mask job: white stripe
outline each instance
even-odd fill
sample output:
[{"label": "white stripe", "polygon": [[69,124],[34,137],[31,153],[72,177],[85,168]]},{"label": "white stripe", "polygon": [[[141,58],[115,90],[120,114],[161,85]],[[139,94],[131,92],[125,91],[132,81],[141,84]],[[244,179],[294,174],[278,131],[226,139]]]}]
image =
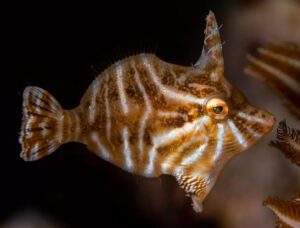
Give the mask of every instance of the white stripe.
[{"label": "white stripe", "polygon": [[253,122],[255,122],[263,124],[267,123],[267,121],[265,119],[254,116],[252,116],[243,112],[238,112],[237,116],[243,119]]},{"label": "white stripe", "polygon": [[30,116],[27,121],[25,127],[24,131],[26,132],[26,138],[28,138],[28,139],[32,137],[33,135],[33,133],[28,131],[27,132],[27,128],[29,131],[31,128],[32,122],[35,122],[35,117],[31,116]]},{"label": "white stripe", "polygon": [[[300,85],[300,84],[288,75],[281,71],[261,61],[256,59],[253,57],[249,55],[248,58],[249,61],[265,70],[271,74],[287,86],[297,94],[300,94],[300,89],[299,91]],[[248,74],[252,72],[248,70]]]},{"label": "white stripe", "polygon": [[283,63],[286,63],[298,69],[300,69],[300,61],[296,59],[293,59],[287,56],[280,54],[277,53],[272,51],[261,48],[259,48],[258,51],[260,53],[263,55],[264,55],[279,61]]},{"label": "white stripe", "polygon": [[125,92],[123,83],[123,79],[124,75],[122,75],[123,73],[122,65],[118,65],[117,64],[116,69],[117,85],[119,93],[120,100],[121,104],[121,107],[124,114],[127,114],[128,112],[128,105]]},{"label": "white stripe", "polygon": [[166,174],[168,174],[170,170],[174,165],[173,163],[176,158],[188,147],[192,145],[194,143],[200,139],[195,135],[191,137],[183,142],[177,149],[176,154],[175,152],[165,158],[163,162],[161,162],[162,171]]},{"label": "white stripe", "polygon": [[149,153],[149,159],[147,167],[146,167],[144,172],[145,176],[152,176],[153,174],[154,168],[157,152],[154,146],[153,146],[149,152],[148,155]]},{"label": "white stripe", "polygon": [[154,143],[157,147],[169,142],[170,141],[174,140],[179,137],[189,132],[198,130],[201,126],[201,125],[210,120],[210,117],[206,116],[202,116],[204,117],[199,118],[194,121],[190,123],[185,123],[183,127],[174,129],[163,134],[156,136],[153,137],[153,141]]},{"label": "white stripe", "polygon": [[90,124],[93,124],[95,119],[96,111],[96,100],[98,92],[100,88],[100,82],[98,77],[93,83],[91,89],[91,104],[90,104],[88,112],[89,112],[89,117],[88,119]]},{"label": "white stripe", "polygon": [[[181,154],[179,153],[185,152],[183,151],[194,143],[199,140],[199,136],[196,134],[194,135],[183,142],[183,144],[178,147],[176,153],[171,153],[171,155],[167,156],[161,164],[162,169],[164,173],[169,173],[170,169],[171,167],[172,169],[174,159],[175,159]],[[200,127],[203,128],[205,128],[206,122],[210,120],[210,118],[206,118],[202,120],[202,124],[199,124],[199,127],[196,128],[198,132],[202,132],[204,129],[200,129]],[[206,140],[208,140],[207,138]]]},{"label": "white stripe", "polygon": [[243,146],[243,147],[247,147],[248,145],[246,140],[241,133],[234,123],[230,120],[227,120],[227,122],[232,132],[239,144]]},{"label": "white stripe", "polygon": [[254,131],[254,130],[249,127],[246,127],[246,129],[249,133],[251,135],[256,138],[258,138],[262,136],[263,135],[259,133]]},{"label": "white stripe", "polygon": [[142,156],[144,148],[144,144],[143,140],[144,134],[144,130],[146,123],[147,120],[149,116],[152,111],[152,107],[150,101],[144,88],[139,78],[139,76],[134,64],[134,62],[133,61],[132,66],[135,71],[134,77],[138,87],[141,92],[142,92],[145,103],[146,110],[143,115],[141,119],[141,121],[139,129],[139,149],[141,153],[141,157]]},{"label": "white stripe", "polygon": [[[39,152],[37,151],[41,149],[41,147],[40,143],[37,142],[33,148],[31,149],[30,154],[30,160],[36,160],[40,158],[40,154],[43,150]],[[47,154],[49,154],[49,148],[51,151],[52,147],[51,145],[54,145],[53,141],[46,142],[51,146],[47,148],[46,149]]]},{"label": "white stripe", "polygon": [[184,74],[182,74],[178,77],[177,82],[182,85],[182,83],[183,85],[186,80],[187,80],[187,76]]},{"label": "white stripe", "polygon": [[40,146],[38,142],[34,145],[34,146],[30,151],[30,157],[29,155],[30,160],[37,160],[39,158],[39,154],[38,151],[40,148]]},{"label": "white stripe", "polygon": [[169,68],[170,73],[171,73],[174,80],[175,84],[177,83],[177,79],[176,75],[173,70],[173,68]]},{"label": "white stripe", "polygon": [[91,136],[93,141],[96,143],[100,152],[100,155],[104,160],[109,161],[111,157],[110,156],[110,155],[108,151],[105,147],[105,146],[101,144],[99,136],[97,132],[93,132]]},{"label": "white stripe", "polygon": [[225,132],[224,125],[219,123],[217,124],[218,130],[217,142],[216,146],[215,153],[213,157],[213,161],[216,161],[220,156],[222,152],[223,146],[223,142],[225,134]]},{"label": "white stripe", "polygon": [[[45,104],[43,100],[44,105],[42,106],[41,106],[42,98],[46,92],[45,92],[40,89],[34,88],[36,87],[30,89],[30,92],[26,93],[24,99],[25,100],[28,102],[29,102],[29,97],[32,96],[30,100],[33,100],[36,105],[46,108],[48,107],[53,110],[49,110],[52,112],[51,115],[53,112],[54,111],[59,112],[60,110],[56,109],[58,108],[53,105],[57,105],[59,107],[61,106],[55,101],[54,100],[51,95],[45,96],[46,101],[48,100],[49,105]],[[41,111],[40,109],[35,107],[37,109],[35,110]],[[29,103],[28,105],[30,105]]]},{"label": "white stripe", "polygon": [[75,139],[76,141],[79,137],[81,129],[80,120],[78,113],[75,111],[71,111],[74,113],[75,119]]},{"label": "white stripe", "polygon": [[210,74],[210,80],[214,81],[214,82],[219,80],[220,76],[219,73],[218,73],[214,71],[213,70]]},{"label": "white stripe", "polygon": [[192,88],[199,89],[197,90],[207,89],[211,89],[215,91],[216,91],[216,88],[212,86],[206,85],[195,83],[188,83],[188,86]]},{"label": "white stripe", "polygon": [[37,126],[40,128],[42,128],[42,129],[41,133],[43,137],[47,137],[49,133],[49,129],[46,128],[49,123],[48,120],[43,120],[45,121],[41,123]]},{"label": "white stripe", "polygon": [[63,133],[64,116],[64,115],[63,114],[59,116],[57,123],[57,129],[58,127],[57,134],[57,138],[59,143],[62,143]]},{"label": "white stripe", "polygon": [[[55,105],[55,107],[54,109],[58,112],[59,112],[61,107],[60,105],[52,95],[48,93],[44,90],[40,88],[36,87],[31,87],[32,89],[32,93],[38,97],[40,98],[44,96],[42,95],[45,95],[46,100],[49,100],[49,103],[51,107],[54,107],[53,105]],[[58,110],[57,108],[58,106]],[[40,96],[37,96],[38,95]]]},{"label": "white stripe", "polygon": [[286,224],[291,227],[299,228],[300,227],[300,223],[298,219],[298,221],[287,216],[275,207],[271,205],[266,206],[268,207],[278,216],[280,220]]},{"label": "white stripe", "polygon": [[175,176],[177,180],[181,180],[182,179],[182,175],[184,175],[184,169],[181,167],[176,167],[174,170],[174,176]]},{"label": "white stripe", "polygon": [[183,114],[174,111],[170,111],[170,112],[158,110],[157,113],[158,116],[163,117],[179,117],[177,116],[181,115]]},{"label": "white stripe", "polygon": [[[43,93],[39,92],[38,94],[37,92],[36,104],[37,106],[41,106],[41,102],[42,102],[41,98],[43,97]],[[36,108],[39,110],[40,110],[40,108]],[[51,105],[51,102],[50,103]]]},{"label": "white stripe", "polygon": [[67,128],[66,129],[66,139],[65,137],[64,142],[69,142],[72,132],[71,134],[70,122],[71,124],[70,117],[71,117],[69,113],[65,113],[67,114],[63,116],[65,117],[64,120],[64,125],[69,127]]},{"label": "white stripe", "polygon": [[149,72],[152,79],[154,83],[159,89],[162,94],[169,98],[186,102],[190,103],[194,103],[198,104],[203,105],[205,104],[207,99],[201,98],[196,97],[186,93],[176,90],[172,90],[172,89],[167,87],[162,84],[159,78],[154,71],[152,65],[147,57],[147,56],[142,55],[142,59],[144,64]]},{"label": "white stripe", "polygon": [[111,120],[110,105],[108,99],[108,85],[107,87],[108,79],[108,74],[106,74],[105,87],[105,98],[104,96],[105,102],[106,118],[106,136],[108,141],[110,142],[111,134]]},{"label": "white stripe", "polygon": [[74,118],[75,120],[74,116],[74,113],[71,111],[70,111],[67,113],[68,117],[69,124],[68,127],[68,135],[69,133],[68,138],[69,140],[67,141],[73,141],[73,132],[74,134],[73,130]]},{"label": "white stripe", "polygon": [[30,116],[27,121],[26,123],[26,127],[24,128],[29,129],[30,129],[32,124],[33,121],[34,123],[35,117],[31,116]]},{"label": "white stripe", "polygon": [[39,123],[38,127],[44,129],[42,130],[46,129],[48,122],[46,119],[44,122]]},{"label": "white stripe", "polygon": [[178,112],[174,111],[169,111],[171,112],[158,110],[157,112],[157,116],[162,117],[170,117],[174,118],[179,117],[179,116],[183,118],[187,121],[188,116]]},{"label": "white stripe", "polygon": [[205,151],[208,145],[208,137],[206,141],[206,142],[199,147],[198,147],[194,153],[189,156],[185,158],[181,164],[184,165],[189,165],[194,163],[198,161]]},{"label": "white stripe", "polygon": [[178,155],[177,153],[173,153],[165,159],[161,164],[161,167],[164,174],[168,174],[170,169],[171,167],[172,169],[173,164],[172,166],[172,162]]},{"label": "white stripe", "polygon": [[34,147],[31,149],[31,153],[37,153],[37,152],[39,149],[39,143],[37,143],[39,142],[35,143]]},{"label": "white stripe", "polygon": [[124,142],[123,153],[124,153],[126,169],[129,171],[133,171],[133,163],[132,158],[129,142],[128,129],[126,126],[123,130],[123,144]]}]

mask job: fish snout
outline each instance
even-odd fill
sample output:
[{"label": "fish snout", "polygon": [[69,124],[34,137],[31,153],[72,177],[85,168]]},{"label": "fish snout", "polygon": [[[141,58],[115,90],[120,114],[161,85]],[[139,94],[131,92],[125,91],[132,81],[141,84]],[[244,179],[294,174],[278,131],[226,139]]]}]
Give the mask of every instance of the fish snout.
[{"label": "fish snout", "polygon": [[264,132],[266,133],[272,130],[273,127],[276,121],[276,117],[272,114],[266,111],[262,111],[258,114],[260,115],[259,118],[261,118],[263,120],[262,123],[262,127]]}]

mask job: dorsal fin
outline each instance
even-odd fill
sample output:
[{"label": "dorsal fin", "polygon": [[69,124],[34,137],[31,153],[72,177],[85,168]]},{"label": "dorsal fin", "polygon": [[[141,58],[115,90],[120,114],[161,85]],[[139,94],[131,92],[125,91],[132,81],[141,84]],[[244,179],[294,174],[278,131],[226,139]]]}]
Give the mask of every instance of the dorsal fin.
[{"label": "dorsal fin", "polygon": [[198,60],[194,66],[195,68],[202,69],[208,69],[213,71],[217,75],[222,76],[224,72],[224,62],[223,58],[222,45],[220,36],[219,29],[214,13],[210,11],[206,19],[207,23],[206,24],[206,28],[204,32],[205,36],[204,45],[202,51],[201,57]]}]

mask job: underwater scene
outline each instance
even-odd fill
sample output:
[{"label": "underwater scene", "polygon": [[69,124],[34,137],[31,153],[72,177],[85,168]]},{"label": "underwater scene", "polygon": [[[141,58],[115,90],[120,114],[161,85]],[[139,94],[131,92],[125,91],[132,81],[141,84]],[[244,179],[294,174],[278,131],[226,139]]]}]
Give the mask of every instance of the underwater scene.
[{"label": "underwater scene", "polygon": [[176,227],[245,228],[300,227],[300,0],[201,0],[180,2],[163,1],[76,3],[69,4],[39,3],[8,4],[3,27],[4,81],[2,85],[2,151],[0,161],[1,180],[0,211],[0,228],[14,228],[125,227]]}]

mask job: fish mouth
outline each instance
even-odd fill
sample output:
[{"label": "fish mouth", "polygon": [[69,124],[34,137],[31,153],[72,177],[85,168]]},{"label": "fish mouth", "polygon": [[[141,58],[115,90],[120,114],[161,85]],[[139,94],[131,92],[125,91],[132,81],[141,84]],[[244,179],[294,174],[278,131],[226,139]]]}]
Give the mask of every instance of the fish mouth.
[{"label": "fish mouth", "polygon": [[248,143],[247,147],[243,149],[247,149],[250,148],[264,138],[273,128],[275,124],[276,120],[275,116],[267,111],[259,110],[258,115],[254,116],[255,120],[256,121],[260,120],[260,122],[253,122],[248,123],[247,128],[251,130],[245,132],[245,137]]},{"label": "fish mouth", "polygon": [[276,122],[276,117],[272,114],[266,111],[262,111],[262,116],[264,119],[265,120],[264,123],[262,123],[263,132],[266,133],[270,132],[273,128]]},{"label": "fish mouth", "polygon": [[254,130],[257,130],[260,134],[265,134],[271,131],[273,128],[276,121],[276,117],[271,113],[265,110],[249,105],[247,108],[238,112],[237,116],[245,121],[245,124]]},{"label": "fish mouth", "polygon": [[[249,105],[249,106],[244,109],[237,112],[235,117],[236,117],[233,121],[229,121],[229,127],[232,133],[229,136],[228,141],[236,147],[238,151],[243,151],[249,148],[261,139],[272,130],[275,123],[276,119],[274,115],[268,112],[258,108]],[[233,129],[232,125],[235,125],[237,129]]]}]

